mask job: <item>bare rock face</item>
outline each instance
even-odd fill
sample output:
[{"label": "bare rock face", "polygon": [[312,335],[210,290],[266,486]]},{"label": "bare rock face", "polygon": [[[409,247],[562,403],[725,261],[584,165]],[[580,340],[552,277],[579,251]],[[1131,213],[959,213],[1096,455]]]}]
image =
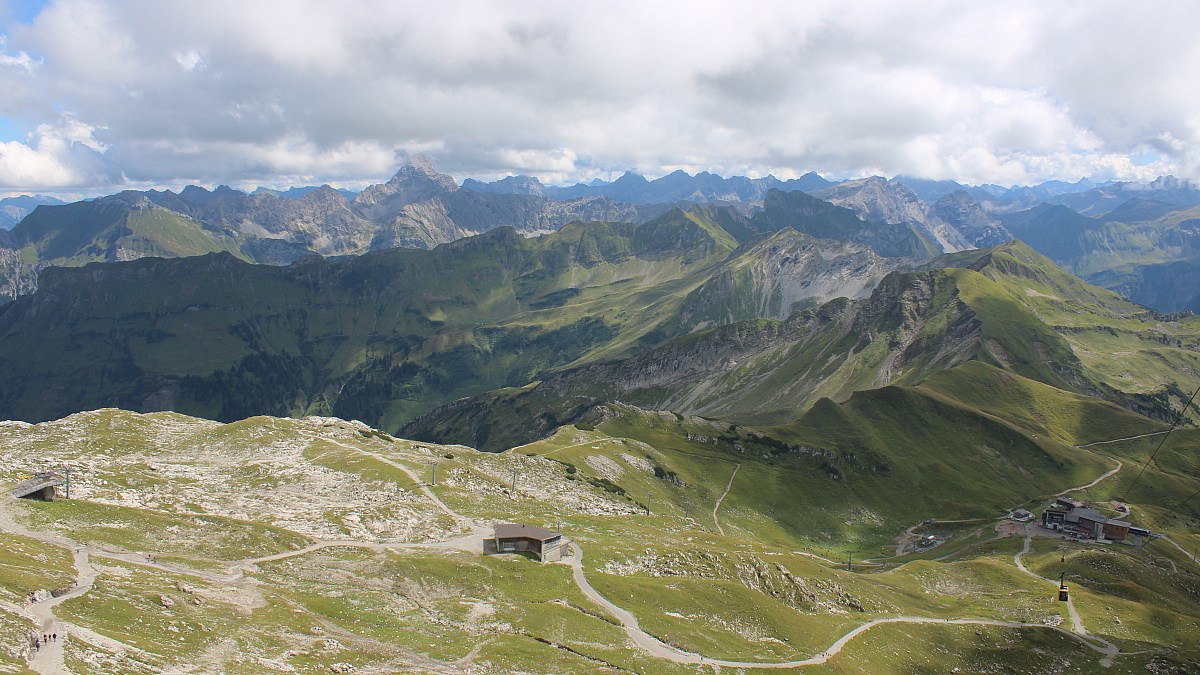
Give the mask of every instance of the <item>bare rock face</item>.
[{"label": "bare rock face", "polygon": [[853,210],[864,220],[892,224],[907,224],[912,225],[939,243],[944,252],[951,252],[971,248],[970,243],[951,226],[931,212],[930,207],[913,191],[901,183],[876,176],[863,179],[849,181],[815,192],[814,196]]},{"label": "bare rock face", "polygon": [[368,219],[378,221],[386,221],[397,215],[405,205],[427,200],[456,191],[459,187],[452,177],[437,173],[429,162],[423,158],[414,158],[413,163],[404,166],[385,184],[368,186],[354,199],[353,206]]},{"label": "bare rock face", "polygon": [[297,199],[288,199],[269,194],[255,194],[246,198],[245,208],[235,226],[245,234],[268,238],[278,238],[303,245],[306,250],[323,255],[361,254],[367,250],[376,228],[375,224],[355,212],[342,194],[327,185],[316,189]]},{"label": "bare rock face", "polygon": [[41,263],[29,264],[22,260],[17,251],[0,246],[0,302],[33,292],[36,288],[38,271],[47,264]]},{"label": "bare rock face", "polygon": [[725,267],[689,297],[681,311],[681,323],[691,332],[734,321],[759,318],[784,320],[799,308],[817,306],[839,297],[866,298],[885,275],[899,267],[898,259],[880,257],[864,244],[828,239],[818,239],[789,228],[781,230],[773,236],[750,247],[738,264]]},{"label": "bare rock face", "polygon": [[952,226],[975,247],[986,247],[1004,243],[1014,238],[1003,226],[998,219],[986,212],[980,203],[975,200],[964,190],[959,190],[942,197],[933,206],[933,214]]}]

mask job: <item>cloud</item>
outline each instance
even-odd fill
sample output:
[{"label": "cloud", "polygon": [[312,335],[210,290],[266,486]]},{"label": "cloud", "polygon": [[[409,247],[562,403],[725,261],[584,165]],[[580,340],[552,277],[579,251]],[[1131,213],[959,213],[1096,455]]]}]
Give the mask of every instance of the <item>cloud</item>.
[{"label": "cloud", "polygon": [[49,188],[72,188],[120,184],[124,179],[119,169],[103,155],[107,148],[95,139],[97,129],[65,116],[55,124],[42,124],[23,141],[0,142],[0,185],[17,190],[33,190]]},{"label": "cloud", "polygon": [[[1191,81],[1200,69],[1200,48],[1189,34],[1200,18],[1195,3],[1163,2],[1150,8],[1111,1],[1085,3],[753,3],[437,3],[285,1],[168,3],[147,1],[59,0],[48,4],[29,25],[13,25],[0,46],[0,115],[21,118],[38,132],[3,147],[0,188],[42,188],[90,181],[98,189],[124,183],[359,182],[384,178],[408,152],[429,154],[442,171],[484,177],[528,172],[550,181],[586,180],[634,168],[655,176],[676,168],[791,177],[812,169],[838,176],[899,173],[980,182],[1029,182],[1053,178],[1140,178],[1156,170],[1200,179],[1200,92]],[[69,141],[58,132],[76,123],[88,134]]]}]

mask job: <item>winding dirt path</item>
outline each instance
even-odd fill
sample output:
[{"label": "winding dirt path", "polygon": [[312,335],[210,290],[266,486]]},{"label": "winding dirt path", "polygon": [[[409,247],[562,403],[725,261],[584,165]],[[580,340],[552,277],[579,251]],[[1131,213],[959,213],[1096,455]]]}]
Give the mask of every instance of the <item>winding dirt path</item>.
[{"label": "winding dirt path", "polygon": [[[1116,645],[1087,631],[1079,614],[1074,605],[1073,599],[1068,595],[1067,607],[1072,623],[1073,634],[1095,651],[1105,655],[1101,660],[1101,665],[1107,668],[1111,666],[1115,657],[1120,651]],[[1013,560],[1018,569],[1028,575],[1051,584],[1057,589],[1059,585],[1059,581],[1044,578],[1026,568],[1020,559],[1030,551],[1032,535],[1026,535],[1021,551],[1015,554]]]},{"label": "winding dirt path", "polygon": [[1165,430],[1132,436],[1088,443],[1074,446],[1077,448],[1085,448],[1097,445],[1101,445],[1115,443],[1129,440],[1133,440],[1165,434],[1170,432],[1169,430]]},{"label": "winding dirt path", "polygon": [[683,664],[696,664],[730,668],[791,669],[825,664],[836,655],[853,639],[876,626],[893,623],[954,625],[979,625],[1011,628],[1052,630],[1078,640],[1093,650],[1108,655],[1108,651],[1097,646],[1088,640],[1105,641],[1085,633],[1073,633],[1057,627],[1009,621],[973,618],[940,619],[931,617],[903,616],[879,618],[860,625],[849,631],[817,655],[804,659],[780,662],[742,661],[711,658],[671,646],[641,629],[635,616],[630,612],[614,604],[597,591],[587,580],[582,567],[583,551],[576,541],[569,542],[575,554],[566,563],[572,567],[573,578],[585,596],[603,607],[620,622],[630,640],[637,646],[652,656]]},{"label": "winding dirt path", "polygon": [[1162,539],[1166,541],[1176,548],[1192,561],[1194,563],[1200,564],[1200,558],[1185,549],[1184,547],[1177,543],[1169,537],[1164,535],[1160,537]]},{"label": "winding dirt path", "polygon": [[[1070,488],[1054,494],[1055,497],[1062,496],[1077,491],[1089,489],[1119,472],[1123,467],[1123,461],[1117,460],[1117,467],[1103,474],[1099,477],[1087,484]],[[1105,441],[1108,442],[1116,442],[1114,441]],[[1120,440],[1127,440],[1125,439],[1117,439]]]},{"label": "winding dirt path", "polygon": [[725,490],[715,503],[712,514],[718,532],[723,536],[725,535],[723,528],[720,523],[718,513],[722,503],[730,491],[741,464],[736,463]]},{"label": "winding dirt path", "polygon": [[74,565],[78,574],[75,586],[68,592],[53,598],[32,604],[27,608],[27,612],[32,618],[35,626],[34,632],[38,634],[56,634],[58,638],[42,644],[40,648],[32,653],[28,663],[30,668],[40,673],[66,673],[63,645],[75,627],[71,624],[58,620],[53,613],[53,608],[69,599],[80,596],[90,591],[99,573],[89,563],[89,553],[85,550],[79,549],[74,554]]},{"label": "winding dirt path", "polygon": [[452,518],[461,526],[465,526],[469,529],[474,529],[473,521],[459,514],[445,504],[415,472],[406,466],[378,453],[349,445],[335,439],[326,439],[330,442],[344,449],[364,454],[400,470],[412,479],[414,483],[440,510]]},{"label": "winding dirt path", "polygon": [[[87,641],[133,652],[139,650],[57,619],[53,613],[54,607],[71,598],[85,594],[91,589],[98,574],[88,558],[92,555],[117,559],[162,570],[224,583],[247,580],[245,567],[307,554],[324,548],[345,546],[378,550],[410,550],[427,548],[456,549],[482,554],[488,528],[453,510],[439,498],[407,467],[381,454],[337,443],[341,446],[375,458],[404,472],[437,507],[466,529],[468,533],[440,542],[418,543],[383,543],[346,540],[320,541],[304,548],[233,562],[226,575],[183,569],[146,559],[135,553],[115,553],[77,544],[45,533],[35,533],[17,525],[11,515],[0,510],[0,525],[7,525],[37,539],[75,550],[75,565],[78,575],[76,586],[67,594],[29,606],[28,613],[42,632],[59,632],[59,641],[30,656],[29,667],[40,673],[66,672],[61,643],[73,631]],[[640,649],[654,657],[678,663],[734,668],[789,669],[825,664],[836,655],[853,639],[876,626],[892,623],[995,626],[1008,628],[1053,630],[1072,637],[1105,656],[1101,663],[1107,667],[1118,652],[1116,646],[1087,632],[1073,607],[1069,604],[1074,628],[1073,632],[1056,627],[980,618],[941,619],[915,616],[897,616],[875,619],[848,631],[822,652],[809,658],[780,662],[741,661],[711,658],[671,646],[641,628],[635,615],[604,597],[587,580],[583,566],[583,550],[576,541],[569,541],[573,555],[563,562],[571,567],[573,579],[584,595],[603,608],[619,621],[629,640]],[[713,514],[718,530],[724,534],[719,522],[718,511],[740,468],[740,462],[735,467],[724,492],[714,506]],[[1028,551],[1030,540],[1027,536],[1024,549],[1013,558],[1023,572],[1044,580],[1023,567],[1020,557]],[[1091,484],[1113,474],[1116,469]]]}]

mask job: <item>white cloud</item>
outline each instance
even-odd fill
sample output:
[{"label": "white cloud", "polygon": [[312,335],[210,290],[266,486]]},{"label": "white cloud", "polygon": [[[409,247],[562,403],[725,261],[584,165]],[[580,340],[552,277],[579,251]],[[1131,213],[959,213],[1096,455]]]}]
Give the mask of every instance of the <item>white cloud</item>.
[{"label": "white cloud", "polygon": [[10,94],[0,113],[65,130],[70,119],[90,130],[79,139],[55,139],[49,130],[5,147],[0,189],[19,177],[29,189],[87,179],[151,183],[309,180],[351,183],[384,178],[407,153],[424,152],[442,169],[462,176],[531,173],[550,181],[584,180],[634,167],[653,176],[680,166],[722,172],[791,176],[813,169],[840,176],[903,173],[981,182],[1023,182],[1088,175],[1134,179],[1156,170],[1200,179],[1200,90],[1191,82],[1200,70],[1200,48],[1190,34],[1200,22],[1200,4],[1170,1],[1149,7],[1111,1],[1084,3],[790,3],[498,3],[462,1],[432,5],[371,0],[349,3],[274,0],[165,3],[149,0],[61,0],[51,3],[30,26],[13,28],[0,49],[0,84]]},{"label": "white cloud", "polygon": [[65,116],[55,124],[43,123],[24,140],[0,143],[0,185],[15,190],[33,190],[49,188],[67,188],[117,184],[123,180],[118,168],[112,165],[102,154],[107,148],[95,138],[96,128]]}]

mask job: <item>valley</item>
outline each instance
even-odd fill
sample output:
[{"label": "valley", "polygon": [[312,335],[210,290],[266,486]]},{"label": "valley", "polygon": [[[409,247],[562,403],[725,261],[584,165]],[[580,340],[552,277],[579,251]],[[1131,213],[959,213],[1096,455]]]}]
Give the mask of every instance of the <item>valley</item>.
[{"label": "valley", "polygon": [[[6,670],[46,672],[719,672],[724,670],[1096,672],[1185,671],[1199,667],[1196,413],[1188,394],[1200,385],[1200,319],[1146,308],[1070,274],[1033,246],[1011,239],[976,248],[1063,206],[986,219],[961,195],[935,209],[897,178],[814,185],[817,196],[760,183],[752,206],[654,201],[655,185],[617,187],[572,198],[641,195],[637,222],[578,221],[537,228],[444,229],[415,249],[397,240],[331,257],[260,258],[300,250],[284,236],[246,246],[245,225],[212,226],[238,206],[284,199],[345,203],[348,196],[320,188],[289,197],[229,191],[137,194],[79,205],[73,238],[58,234],[40,210],[12,235],[32,243],[9,261],[23,292],[0,309],[0,428],[0,482],[10,489],[31,476],[70,485],[70,497],[44,502],[9,497],[0,508],[0,534],[8,545],[0,604]],[[476,185],[473,194],[420,165],[353,197],[355,218],[421,213],[515,195]],[[518,522],[563,535],[564,558],[543,563],[532,553],[495,553],[494,526]],[[1134,536],[1107,544],[1033,523],[1057,499]],[[94,248],[86,227],[100,227],[117,249]],[[357,234],[330,230],[327,241],[354,247]],[[1066,602],[1056,600],[1059,573],[1072,589]]]},{"label": "valley", "polygon": [[1196,3],[760,3],[212,2],[0,1],[0,675],[435,674],[449,675],[1084,674],[1200,674],[1200,132]]}]

